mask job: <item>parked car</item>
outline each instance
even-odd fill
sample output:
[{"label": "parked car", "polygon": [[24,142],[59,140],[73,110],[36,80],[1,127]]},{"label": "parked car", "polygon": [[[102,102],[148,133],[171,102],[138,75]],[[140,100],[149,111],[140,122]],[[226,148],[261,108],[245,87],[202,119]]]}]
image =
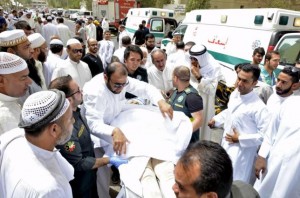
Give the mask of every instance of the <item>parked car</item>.
[{"label": "parked car", "polygon": [[68,18],[70,18],[70,15],[76,13],[80,11],[79,9],[68,9],[70,10],[66,10],[63,15],[63,17]]},{"label": "parked car", "polygon": [[88,18],[93,16],[93,12],[91,11],[81,11],[76,14],[78,14],[76,20],[75,18],[75,22],[77,20],[81,20],[85,22],[86,22]]}]

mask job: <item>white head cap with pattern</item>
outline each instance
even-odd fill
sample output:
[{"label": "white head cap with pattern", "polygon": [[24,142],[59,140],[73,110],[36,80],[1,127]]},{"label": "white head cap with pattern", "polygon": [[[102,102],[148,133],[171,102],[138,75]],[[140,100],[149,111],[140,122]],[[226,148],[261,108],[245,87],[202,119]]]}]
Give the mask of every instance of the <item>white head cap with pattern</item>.
[{"label": "white head cap with pattern", "polygon": [[27,68],[27,64],[24,59],[14,54],[5,52],[0,52],[0,74],[10,74],[19,72],[24,70]]},{"label": "white head cap with pattern", "polygon": [[69,101],[65,98],[65,94],[61,91],[54,89],[50,90],[37,92],[29,96],[26,100],[23,106],[19,126],[20,128],[24,128],[28,130],[35,130],[47,125],[48,124],[57,120],[64,115],[70,105]]},{"label": "white head cap with pattern", "polygon": [[5,32],[0,33],[0,46],[3,47],[9,47],[16,46],[27,41],[28,40],[27,36],[26,36],[24,31],[22,30],[16,29],[18,30],[3,31]]}]

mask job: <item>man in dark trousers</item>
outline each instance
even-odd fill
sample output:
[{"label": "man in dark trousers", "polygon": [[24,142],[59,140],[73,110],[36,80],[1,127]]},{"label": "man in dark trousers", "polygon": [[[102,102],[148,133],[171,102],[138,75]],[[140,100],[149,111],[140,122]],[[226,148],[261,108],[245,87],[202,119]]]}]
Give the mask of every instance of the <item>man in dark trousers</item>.
[{"label": "man in dark trousers", "polygon": [[92,39],[88,39],[87,43],[89,51],[88,52],[83,58],[82,60],[86,63],[87,63],[91,72],[92,76],[93,77],[98,74],[103,72],[104,71],[102,62],[98,54],[99,46],[98,48],[98,43],[96,39],[90,38]]}]

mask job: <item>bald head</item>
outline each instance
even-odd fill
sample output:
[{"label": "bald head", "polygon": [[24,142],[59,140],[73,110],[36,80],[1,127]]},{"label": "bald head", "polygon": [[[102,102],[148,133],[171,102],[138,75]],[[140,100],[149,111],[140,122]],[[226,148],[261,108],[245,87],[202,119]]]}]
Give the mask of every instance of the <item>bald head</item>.
[{"label": "bald head", "polygon": [[105,68],[105,73],[108,79],[110,79],[110,78],[113,74],[117,74],[123,76],[127,76],[128,74],[127,70],[124,64],[119,62],[114,62],[110,64]]},{"label": "bald head", "polygon": [[190,78],[190,69],[188,67],[184,66],[179,66],[175,68],[173,72],[173,75],[177,77],[178,77],[179,80],[185,82],[189,82]]}]

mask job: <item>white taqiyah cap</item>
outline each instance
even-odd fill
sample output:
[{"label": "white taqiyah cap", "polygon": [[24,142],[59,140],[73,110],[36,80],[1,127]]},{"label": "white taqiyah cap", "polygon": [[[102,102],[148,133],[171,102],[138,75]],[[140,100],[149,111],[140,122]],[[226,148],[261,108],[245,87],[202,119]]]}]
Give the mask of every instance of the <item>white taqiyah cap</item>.
[{"label": "white taqiyah cap", "polygon": [[50,45],[53,44],[59,45],[63,45],[63,42],[61,40],[57,39],[53,39],[50,41]]},{"label": "white taqiyah cap", "polygon": [[36,48],[41,47],[46,41],[43,36],[39,33],[34,33],[28,36],[28,40],[31,42],[31,46],[33,49]]},{"label": "white taqiyah cap", "polygon": [[22,30],[16,29],[18,30],[3,31],[5,32],[0,33],[0,46],[3,47],[9,47],[16,46],[27,41],[28,40],[27,36],[26,36],[24,31]]},{"label": "white taqiyah cap", "polygon": [[82,44],[76,39],[72,38],[68,40],[66,46],[68,46],[72,44]]},{"label": "white taqiyah cap", "polygon": [[27,68],[27,64],[25,60],[18,56],[11,53],[4,52],[0,52],[0,74],[10,74],[19,72],[24,70]]},{"label": "white taqiyah cap", "polygon": [[45,19],[49,20],[53,20],[52,16],[47,16],[47,18]]},{"label": "white taqiyah cap", "polygon": [[24,128],[33,129],[37,129],[47,124],[55,121],[59,119],[63,115],[64,115],[70,105],[69,101],[65,98],[65,94],[61,91],[54,89],[50,90],[37,92],[29,96],[24,103],[21,113],[21,117],[19,127]]}]

